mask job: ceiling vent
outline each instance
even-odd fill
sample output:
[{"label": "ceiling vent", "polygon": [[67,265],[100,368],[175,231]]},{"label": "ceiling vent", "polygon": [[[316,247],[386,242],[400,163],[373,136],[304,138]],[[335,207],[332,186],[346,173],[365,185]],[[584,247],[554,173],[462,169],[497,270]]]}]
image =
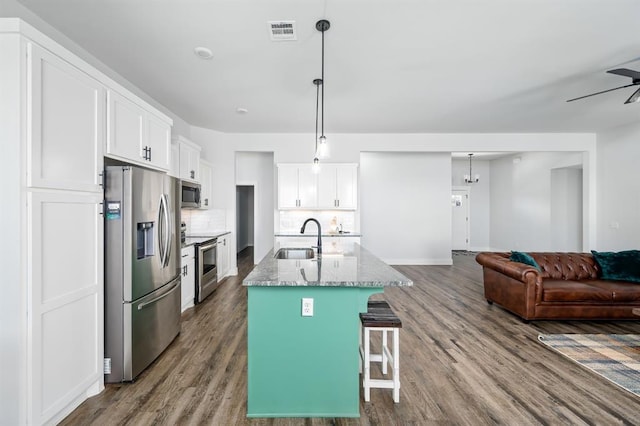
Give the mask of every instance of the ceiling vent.
[{"label": "ceiling vent", "polygon": [[287,41],[296,40],[295,21],[269,21],[268,26],[270,37],[272,41]]}]

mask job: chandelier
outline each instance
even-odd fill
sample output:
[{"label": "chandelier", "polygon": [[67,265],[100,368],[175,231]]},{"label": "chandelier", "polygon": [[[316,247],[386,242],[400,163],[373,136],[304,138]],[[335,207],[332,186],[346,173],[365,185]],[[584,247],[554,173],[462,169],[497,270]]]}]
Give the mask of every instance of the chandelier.
[{"label": "chandelier", "polygon": [[474,154],[473,153],[469,153],[468,155],[469,159],[469,174],[464,175],[464,182],[470,184],[479,182],[479,174],[473,175],[472,172],[472,158]]}]

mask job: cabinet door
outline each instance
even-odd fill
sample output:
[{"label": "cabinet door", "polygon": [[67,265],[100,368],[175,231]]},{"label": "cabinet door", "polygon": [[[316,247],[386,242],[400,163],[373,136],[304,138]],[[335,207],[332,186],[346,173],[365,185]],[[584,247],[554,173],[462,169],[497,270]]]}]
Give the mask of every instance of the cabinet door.
[{"label": "cabinet door", "polygon": [[218,244],[218,250],[221,254],[219,265],[221,272],[219,272],[219,279],[226,277],[229,271],[230,267],[230,239],[229,235],[224,235],[226,236],[221,237],[221,244]]},{"label": "cabinet door", "polygon": [[171,126],[167,123],[158,118],[152,114],[147,113],[147,124],[148,136],[147,145],[149,149],[147,157],[152,166],[164,170],[169,170],[171,165],[170,163],[171,155]]},{"label": "cabinet door", "polygon": [[315,208],[318,206],[317,193],[317,174],[313,172],[311,164],[307,165],[299,165],[298,170],[298,189],[299,207],[304,208]]},{"label": "cabinet door", "polygon": [[194,305],[195,291],[195,265],[194,246],[189,246],[182,249],[181,266],[181,311],[183,312],[190,307]]},{"label": "cabinet door", "polygon": [[28,82],[28,109],[31,116],[31,129],[28,142],[28,186],[97,192],[102,191],[100,173],[102,173],[103,153],[105,88],[95,80],[63,60],[36,45],[30,43],[28,47],[30,75]]},{"label": "cabinet door", "polygon": [[145,139],[145,111],[140,107],[128,99],[109,89],[107,95],[108,99],[107,116],[107,154],[138,162],[145,161],[145,154],[143,150],[146,146],[144,141]]},{"label": "cabinet door", "polygon": [[228,265],[229,261],[228,246],[228,236],[224,236],[218,237],[217,242],[217,265],[218,281],[222,280],[226,275],[229,268]]},{"label": "cabinet door", "polygon": [[200,160],[200,173],[201,195],[201,209],[211,209],[211,202],[212,168],[207,162]]},{"label": "cabinet door", "polygon": [[357,165],[336,165],[336,207],[342,209],[357,209]]},{"label": "cabinet door", "polygon": [[79,397],[78,390],[87,389],[91,384],[102,381],[103,337],[103,223],[100,206],[102,194],[81,193],[64,191],[48,192],[30,191],[27,196],[29,236],[26,255],[29,281],[28,314],[27,364],[31,405],[31,423],[36,424],[48,423],[53,415]]},{"label": "cabinet door", "polygon": [[337,208],[338,203],[336,182],[337,170],[336,166],[330,165],[323,165],[318,176],[318,208],[331,209]]},{"label": "cabinet door", "polygon": [[170,168],[168,172],[168,175],[173,177],[180,178],[180,150],[179,143],[171,143],[171,147]]},{"label": "cabinet door", "polygon": [[194,182],[199,182],[199,170],[200,154],[198,150],[185,143],[180,143],[180,178],[186,180]]},{"label": "cabinet door", "polygon": [[280,209],[298,208],[298,167],[293,165],[278,165],[278,205]]}]

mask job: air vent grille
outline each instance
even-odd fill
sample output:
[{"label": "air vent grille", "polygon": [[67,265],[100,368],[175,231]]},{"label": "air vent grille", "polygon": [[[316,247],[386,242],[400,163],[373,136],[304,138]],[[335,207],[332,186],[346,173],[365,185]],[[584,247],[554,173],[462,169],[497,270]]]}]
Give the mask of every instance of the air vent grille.
[{"label": "air vent grille", "polygon": [[273,41],[285,41],[296,40],[295,21],[268,21],[268,27],[270,35],[270,39]]}]

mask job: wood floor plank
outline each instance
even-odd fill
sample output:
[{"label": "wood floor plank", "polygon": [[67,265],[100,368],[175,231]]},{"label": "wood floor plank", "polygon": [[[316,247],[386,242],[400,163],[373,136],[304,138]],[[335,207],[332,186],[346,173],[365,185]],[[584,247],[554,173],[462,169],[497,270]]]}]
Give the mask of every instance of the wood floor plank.
[{"label": "wood floor plank", "polygon": [[183,314],[181,333],[160,358],[132,384],[108,384],[104,392],[86,401],[60,424],[207,425],[426,425],[460,424],[464,425],[503,424],[531,425],[546,424],[640,424],[640,399],[554,352],[538,342],[538,333],[640,333],[640,322],[633,321],[533,321],[528,324],[496,305],[487,305],[483,295],[481,268],[469,253],[455,253],[453,266],[401,266],[395,267],[414,281],[414,288],[389,288],[371,299],[386,299],[403,322],[401,333],[401,384],[400,403],[394,405],[390,390],[372,389],[370,403],[360,402],[361,417],[357,419],[246,419],[247,382],[246,323],[247,292],[240,283],[254,265],[250,248],[239,255],[239,276],[226,278],[210,298]]}]

